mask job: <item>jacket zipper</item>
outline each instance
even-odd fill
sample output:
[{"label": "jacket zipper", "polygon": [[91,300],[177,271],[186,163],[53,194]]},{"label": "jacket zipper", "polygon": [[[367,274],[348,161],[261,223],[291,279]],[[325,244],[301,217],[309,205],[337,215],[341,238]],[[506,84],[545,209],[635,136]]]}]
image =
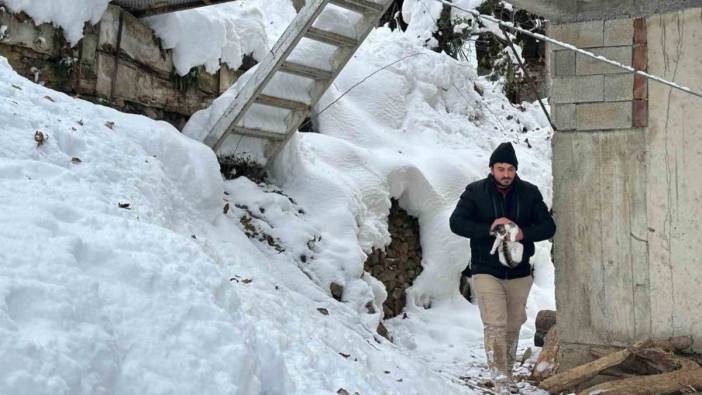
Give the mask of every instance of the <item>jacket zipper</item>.
[{"label": "jacket zipper", "polygon": [[[499,218],[500,217],[497,212],[497,204],[495,200],[498,198],[493,194],[491,194],[492,198],[493,208],[495,216],[495,218]],[[506,216],[505,215],[505,201],[504,197],[503,197],[500,205],[502,214],[503,214],[502,217]],[[504,268],[504,280],[508,279],[508,272],[507,268]]]},{"label": "jacket zipper", "polygon": [[515,222],[516,221],[519,219],[520,213],[520,202],[518,196],[517,197],[517,206]]}]

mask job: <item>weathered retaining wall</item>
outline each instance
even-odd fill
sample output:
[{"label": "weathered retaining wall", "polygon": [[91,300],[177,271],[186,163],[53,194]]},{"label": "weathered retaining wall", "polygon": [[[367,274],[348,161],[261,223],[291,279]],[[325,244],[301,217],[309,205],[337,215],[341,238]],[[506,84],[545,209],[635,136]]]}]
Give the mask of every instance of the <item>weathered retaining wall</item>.
[{"label": "weathered retaining wall", "polygon": [[60,30],[54,28],[48,24],[43,24],[39,26],[35,26],[30,18],[24,14],[16,15],[9,13],[4,7],[0,7],[0,55],[4,56],[18,73],[32,80],[45,82],[48,87],[55,88],[64,84],[69,77],[69,70],[73,61],[72,56],[73,52],[67,45]]},{"label": "weathered retaining wall", "polygon": [[[702,213],[702,184],[698,183],[697,165],[702,159],[702,141],[694,132],[702,126],[701,99],[620,71],[611,66],[550,45],[551,102],[558,131],[553,140],[554,209],[558,230],[555,237],[556,293],[562,369],[592,358],[587,352],[590,345],[627,345],[639,339],[689,334],[696,338],[695,350],[702,352],[702,300],[699,296],[699,285],[702,281],[702,245],[699,241]],[[634,19],[629,18],[554,25],[549,30],[550,36],[674,81],[702,92],[702,65],[698,62],[702,47],[702,8],[689,9]]]},{"label": "weathered retaining wall", "polygon": [[388,222],[392,241],[384,250],[374,249],[365,262],[365,270],[384,284],[389,295],[383,306],[385,318],[390,318],[401,314],[406,302],[406,291],[422,270],[421,262],[422,258],[418,220],[410,215],[400,207],[397,201],[393,199]]},{"label": "weathered retaining wall", "polygon": [[221,93],[233,84],[242,71],[229,70],[225,65],[215,74],[208,74],[201,68],[193,69],[189,75],[182,77],[175,73],[171,51],[162,49],[159,40],[150,28],[119,7],[111,5],[99,23],[94,26],[86,26],[83,38],[77,46],[70,48],[65,41],[61,30],[47,24],[35,26],[29,17],[0,11],[0,26],[7,26],[5,33],[0,39],[0,55],[5,56],[18,73],[50,87],[115,107],[123,111],[143,113],[155,119],[166,119],[180,128],[192,113],[207,106]]}]

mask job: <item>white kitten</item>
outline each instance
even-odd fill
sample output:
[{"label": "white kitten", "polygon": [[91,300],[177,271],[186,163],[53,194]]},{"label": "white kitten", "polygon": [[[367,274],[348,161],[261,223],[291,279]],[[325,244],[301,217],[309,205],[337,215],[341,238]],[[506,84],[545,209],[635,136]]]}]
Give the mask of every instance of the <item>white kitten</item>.
[{"label": "white kitten", "polygon": [[521,263],[523,255],[523,245],[519,242],[515,240],[519,232],[519,227],[513,223],[508,223],[510,224],[498,225],[492,233],[495,237],[495,239],[490,254],[493,255],[498,251],[498,257],[501,264],[507,267],[513,268],[517,266]]}]

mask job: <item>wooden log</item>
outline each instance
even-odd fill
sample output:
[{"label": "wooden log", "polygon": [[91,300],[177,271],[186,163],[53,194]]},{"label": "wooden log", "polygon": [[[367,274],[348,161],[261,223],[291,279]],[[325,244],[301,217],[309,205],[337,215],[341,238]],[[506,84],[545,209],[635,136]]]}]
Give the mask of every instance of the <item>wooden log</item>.
[{"label": "wooden log", "polygon": [[532,376],[536,381],[541,381],[553,375],[557,370],[559,366],[558,358],[560,345],[555,326],[553,326],[548,332],[545,338],[545,343],[539,355],[532,371]]},{"label": "wooden log", "polygon": [[591,355],[597,358],[600,358],[607,355],[620,350],[624,348],[622,347],[599,346],[591,346],[589,351]]},{"label": "wooden log", "polygon": [[[617,375],[620,373],[632,373],[638,375],[648,375],[665,373],[681,369],[691,369],[699,367],[698,363],[660,348],[641,348],[643,349],[632,348],[633,355],[625,361],[618,367],[621,371],[616,371],[610,370],[603,372],[604,374]],[[612,347],[592,347],[589,352],[595,357],[600,358],[613,352]],[[656,342],[647,342],[641,344],[655,344]],[[657,343],[659,344],[670,345],[670,343]]]},{"label": "wooden log", "polygon": [[578,393],[578,395],[599,394],[667,394],[693,390],[702,390],[702,368],[697,368],[693,369],[685,369],[672,372],[654,375],[634,377],[603,383],[586,389]]},{"label": "wooden log", "polygon": [[582,383],[596,376],[604,370],[618,365],[625,361],[632,353],[628,348],[608,355],[586,364],[574,368],[562,373],[553,376],[546,379],[540,383],[540,387],[551,393],[559,393],[567,389],[573,388]]},{"label": "wooden log", "polygon": [[671,352],[680,352],[685,350],[693,345],[694,339],[690,336],[678,336],[676,337],[672,337],[668,339],[661,339],[645,341],[636,343],[634,346],[638,348],[659,348]]},{"label": "wooden log", "polygon": [[682,369],[691,369],[699,367],[697,363],[688,359],[681,357],[657,348],[647,348],[645,349],[635,350],[634,355],[639,359],[643,360],[646,364],[648,366],[657,371],[656,373],[664,373]]}]

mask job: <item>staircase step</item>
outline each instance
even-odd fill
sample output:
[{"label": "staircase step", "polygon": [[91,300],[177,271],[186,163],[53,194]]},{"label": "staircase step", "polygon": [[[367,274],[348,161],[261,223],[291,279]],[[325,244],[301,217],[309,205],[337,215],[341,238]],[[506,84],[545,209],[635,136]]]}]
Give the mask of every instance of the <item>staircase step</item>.
[{"label": "staircase step", "polygon": [[303,65],[296,63],[286,61],[282,63],[280,67],[280,71],[316,80],[330,80],[332,77],[332,72],[324,70],[309,66]]},{"label": "staircase step", "polygon": [[254,102],[260,104],[270,106],[297,111],[306,111],[310,109],[310,106],[307,104],[302,102],[261,94],[260,94],[255,98]]},{"label": "staircase step", "polygon": [[365,14],[370,12],[379,13],[384,10],[384,6],[380,4],[367,0],[331,0],[330,3],[343,8],[360,13]]},{"label": "staircase step", "polygon": [[341,47],[354,47],[358,45],[358,41],[354,38],[348,37],[337,33],[331,32],[316,28],[312,27],[308,31],[305,36],[308,38],[321,42]]},{"label": "staircase step", "polygon": [[236,126],[231,129],[231,132],[240,135],[250,137],[281,141],[286,138],[286,134],[272,131],[254,128],[249,128],[241,126]]}]

